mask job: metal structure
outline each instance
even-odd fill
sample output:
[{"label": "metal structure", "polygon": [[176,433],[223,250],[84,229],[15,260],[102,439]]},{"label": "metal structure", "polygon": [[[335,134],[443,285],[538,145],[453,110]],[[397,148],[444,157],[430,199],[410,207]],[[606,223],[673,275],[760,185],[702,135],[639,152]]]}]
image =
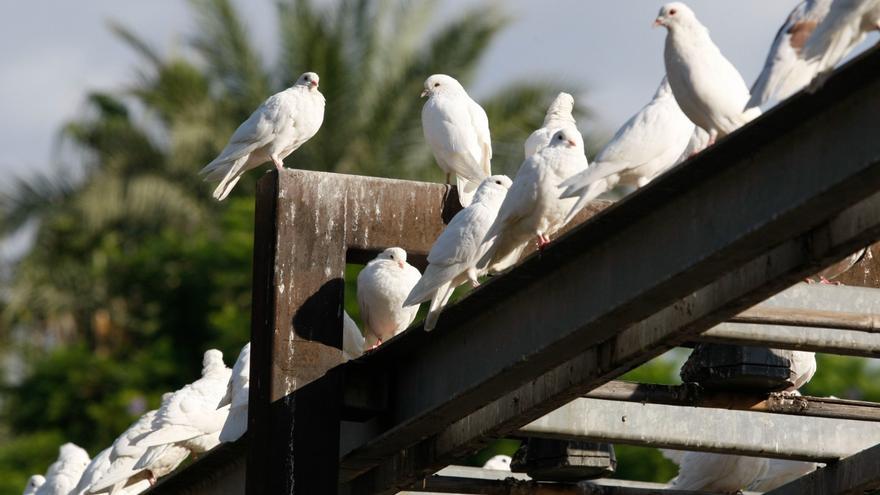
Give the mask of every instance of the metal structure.
[{"label": "metal structure", "polygon": [[[416,326],[358,360],[340,365],[344,270],[347,262],[363,262],[387,246],[403,246],[418,265],[458,205],[453,191],[442,185],[291,170],[261,178],[257,193],[249,430],[246,442],[227,448],[225,456],[247,455],[247,494],[374,495],[452,485],[431,475],[500,436],[527,435],[606,441],[831,462],[829,466],[773,493],[848,493],[880,486],[875,443],[880,443],[877,405],[807,398],[725,396],[616,384],[614,378],[672,348],[698,341],[743,343],[872,357],[878,353],[877,298],[870,288],[800,287],[772,296],[880,239],[880,153],[876,109],[880,107],[880,51],[874,50],[846,65],[814,95],[798,95],[610,208],[599,202],[581,214],[575,228],[506,274],[493,279],[444,312],[430,335]],[[515,491],[496,482],[468,493],[597,493],[570,486],[531,486],[531,492]],[[702,428],[676,429],[671,426],[682,413]],[[736,429],[737,435],[717,435],[718,424]],[[644,493],[627,486],[609,493]],[[812,440],[830,431],[834,437]]]}]

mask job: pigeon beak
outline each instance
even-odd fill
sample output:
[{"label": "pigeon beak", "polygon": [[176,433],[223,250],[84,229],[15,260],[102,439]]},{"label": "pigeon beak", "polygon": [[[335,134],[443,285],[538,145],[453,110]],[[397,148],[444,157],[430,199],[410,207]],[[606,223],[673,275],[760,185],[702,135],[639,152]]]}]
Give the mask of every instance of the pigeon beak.
[{"label": "pigeon beak", "polygon": [[397,263],[402,270],[404,267],[404,262],[402,261],[398,261]]},{"label": "pigeon beak", "polygon": [[662,17],[657,17],[653,22],[652,27],[654,28],[665,25],[664,21]]},{"label": "pigeon beak", "polygon": [[573,140],[569,139],[567,141],[569,147],[576,147],[576,143]]},{"label": "pigeon beak", "polygon": [[421,92],[420,97],[424,98],[424,97],[428,96],[428,90],[426,89]]},{"label": "pigeon beak", "polygon": [[318,82],[316,81],[311,81],[310,83],[310,87],[315,88],[319,87],[318,86]]}]

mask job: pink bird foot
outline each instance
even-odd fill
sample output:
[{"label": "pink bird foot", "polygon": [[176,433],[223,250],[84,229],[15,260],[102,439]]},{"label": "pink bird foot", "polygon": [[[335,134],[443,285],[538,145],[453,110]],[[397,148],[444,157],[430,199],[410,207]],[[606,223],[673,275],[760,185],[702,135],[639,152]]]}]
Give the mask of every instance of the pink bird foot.
[{"label": "pink bird foot", "polygon": [[544,249],[550,242],[549,238],[542,234],[540,235],[539,235],[536,241],[536,244],[539,251],[543,251]]}]

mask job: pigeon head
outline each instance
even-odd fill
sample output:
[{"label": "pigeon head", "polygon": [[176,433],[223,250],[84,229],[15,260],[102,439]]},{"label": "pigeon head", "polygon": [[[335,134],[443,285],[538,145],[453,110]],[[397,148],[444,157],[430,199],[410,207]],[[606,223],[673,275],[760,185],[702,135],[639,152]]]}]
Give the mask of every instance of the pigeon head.
[{"label": "pigeon head", "polygon": [[30,495],[35,494],[40,487],[44,484],[46,480],[43,475],[34,475],[29,478],[24,491],[22,495]]},{"label": "pigeon head", "polygon": [[679,2],[673,2],[663,6],[654,22],[654,26],[663,26],[670,30],[672,30],[683,24],[693,22],[696,18],[694,13],[686,4]]},{"label": "pigeon head", "polygon": [[219,369],[221,370],[225,368],[225,364],[223,361],[223,355],[221,351],[214,349],[210,349],[205,352],[203,356],[203,364],[202,375],[204,376]]},{"label": "pigeon head", "polygon": [[486,202],[487,200],[495,202],[499,204],[503,200],[512,184],[511,179],[505,175],[494,175],[483,180],[474,195],[472,204]]},{"label": "pigeon head", "polygon": [[567,148],[572,149],[579,148],[583,148],[583,143],[582,138],[578,133],[563,129],[555,132],[548,147],[559,148]]},{"label": "pigeon head", "polygon": [[463,87],[457,80],[450,76],[442,74],[436,74],[428,77],[424,84],[424,89],[420,96],[425,97],[425,96],[432,97],[438,95],[446,94],[465,93],[465,91]]},{"label": "pigeon head", "polygon": [[311,90],[318,88],[320,78],[316,73],[312,72],[306,72],[301,75],[294,85],[299,86],[304,86]]},{"label": "pigeon head", "polygon": [[384,250],[376,259],[392,261],[397,263],[400,268],[404,268],[407,258],[406,251],[401,248],[397,247],[392,247]]}]

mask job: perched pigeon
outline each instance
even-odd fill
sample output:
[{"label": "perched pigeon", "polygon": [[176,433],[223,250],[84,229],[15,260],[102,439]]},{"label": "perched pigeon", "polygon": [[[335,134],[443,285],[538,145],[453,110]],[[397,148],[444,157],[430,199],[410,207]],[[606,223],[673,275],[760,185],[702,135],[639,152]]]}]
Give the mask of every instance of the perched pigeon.
[{"label": "perched pigeon", "polygon": [[323,121],[325,102],[323,95],[318,91],[319,76],[312,72],[303,73],[293,86],[268,98],[234,133],[229,142],[219,156],[201,170],[207,181],[221,181],[212,195],[218,200],[224,200],[245,172],[271,160],[280,172],[283,168],[283,160],[317,133]]},{"label": "perched pigeon", "polygon": [[[134,466],[146,452],[148,448],[134,444],[140,439],[147,434],[153,431],[153,421],[158,411],[154,410],[147,412],[132,424],[114,441],[109,454],[110,464],[103,474],[90,484],[88,493],[104,493],[106,489],[111,493],[117,493],[127,485],[130,479],[136,477],[139,473],[133,470]],[[171,398],[172,394],[166,393],[163,397],[162,405],[164,406]]]},{"label": "perched pigeon", "polygon": [[88,464],[74,490],[69,493],[72,495],[86,495],[91,487],[107,472],[111,465],[111,461],[110,456],[112,447],[108,447],[95,456]]},{"label": "perched pigeon", "polygon": [[72,443],[65,443],[59,449],[59,457],[48,469],[45,476],[45,481],[36,491],[36,495],[68,495],[75,489],[83,473],[90,461],[88,453],[83,449]]},{"label": "perched pigeon", "polygon": [[23,492],[23,495],[35,495],[40,487],[44,484],[46,480],[44,476],[39,474],[37,475],[32,475],[29,479]]},{"label": "perched pigeon", "polygon": [[510,465],[512,461],[512,457],[505,455],[496,455],[487,460],[486,463],[481,467],[485,469],[501,471],[511,471]]},{"label": "perched pigeon", "polygon": [[343,357],[345,361],[356,359],[362,355],[365,347],[365,340],[357,325],[347,312],[343,311]]},{"label": "perched pigeon", "polygon": [[365,332],[375,338],[378,345],[406,329],[413,321],[418,311],[418,305],[404,306],[404,302],[412,289],[420,279],[421,275],[418,269],[408,264],[406,252],[402,248],[394,247],[385,250],[367,264],[357,277],[357,295],[360,311],[361,319],[365,326]]},{"label": "perched pigeon", "polygon": [[734,494],[743,489],[762,477],[766,471],[768,460],[763,458],[701,452],[684,452],[661,449],[662,454],[679,465],[679,473],[669,484],[669,489],[712,492]]},{"label": "perched pigeon", "polygon": [[808,62],[801,57],[803,48],[817,26],[828,15],[832,0],[804,0],[796,6],[778,32],[772,44],[763,69],[751,90],[751,98],[745,108],[760,106],[770,101],[781,101],[808,85],[816,74],[817,64]]},{"label": "perched pigeon", "polygon": [[478,286],[478,277],[483,274],[476,268],[476,264],[485,253],[487,246],[483,242],[484,237],[496,219],[500,207],[512,183],[510,179],[502,174],[486,178],[476,191],[471,205],[458,212],[434,243],[428,256],[428,267],[403,304],[408,305],[416,305],[431,298],[430,310],[425,321],[425,330],[433,330],[440,313],[457,287],[469,280],[473,286]]},{"label": "perched pigeon", "polygon": [[793,382],[793,386],[786,390],[788,392],[796,391],[808,383],[812,378],[817,370],[817,364],[814,352],[800,351],[793,351],[791,359],[791,370],[794,376]]},{"label": "perched pigeon", "polygon": [[817,69],[820,79],[828,75],[839,62],[843,60],[849,52],[863,40],[869,32],[880,29],[880,0],[834,0],[826,17],[817,27],[803,49],[803,58],[810,62],[818,64]]},{"label": "perched pigeon", "polygon": [[545,116],[542,127],[534,131],[527,139],[524,145],[524,149],[525,157],[528,158],[548,145],[555,131],[562,129],[571,129],[577,132],[577,127],[576,122],[572,114],[574,103],[574,99],[570,94],[561,92],[554,100],[549,107]]},{"label": "perched pigeon", "polygon": [[687,146],[696,128],[679,107],[665,76],[652,100],[620,128],[611,140],[600,152],[585,172],[575,175],[561,184],[563,198],[579,198],[564,223],[568,223],[590,200],[620,184],[637,188],[642,187],[658,175],[675,165]]},{"label": "perched pigeon", "polygon": [[724,56],[711,39],[708,31],[698,20],[692,10],[683,3],[677,2],[663,5],[654,24],[668,29],[664,53],[665,65],[670,86],[681,109],[695,124],[710,134],[709,147],[720,137],[724,137],[761,114],[760,108],[743,109],[750,98],[749,90],[739,72]]},{"label": "perched pigeon", "polygon": [[195,453],[204,453],[219,444],[219,435],[229,412],[229,406],[220,407],[220,403],[226,394],[232,370],[225,366],[221,351],[212,349],[204,353],[202,374],[201,378],[173,393],[169,400],[161,406],[152,422],[152,431],[137,441],[136,446],[147,447],[176,444],[186,448]]},{"label": "perched pigeon", "polygon": [[[133,468],[135,476],[142,476],[146,474],[150,484],[154,484],[158,479],[171,473],[189,456],[192,451],[181,444],[172,443],[149,447],[142,457],[136,463]],[[126,487],[127,492],[132,488]]]},{"label": "perched pigeon", "polygon": [[232,442],[239,439],[247,429],[248,417],[249,389],[250,363],[250,355],[251,345],[249,341],[242,349],[233,367],[226,394],[220,402],[220,407],[229,405],[229,413],[219,435],[220,442]]},{"label": "perched pigeon", "polygon": [[567,130],[559,130],[554,134],[551,144],[523,162],[500,208],[497,218],[486,234],[487,251],[476,266],[496,273],[514,265],[531,239],[537,238],[537,244],[540,250],[549,242],[549,237],[565,225],[564,220],[577,200],[559,198],[558,184],[587,169],[588,163],[581,134]]},{"label": "perched pigeon", "polygon": [[767,468],[765,473],[757,480],[747,487],[750,491],[767,492],[781,486],[810,473],[825,465],[820,463],[777,459],[769,459],[767,462]]},{"label": "perched pigeon", "polygon": [[480,105],[473,101],[459,82],[450,76],[434,74],[425,81],[422,96],[429,96],[422,110],[422,123],[424,135],[440,167],[446,172],[448,183],[450,174],[456,174],[460,204],[465,207],[469,205],[476,189],[483,179],[491,175],[490,163],[492,156],[491,140],[487,115]]}]

